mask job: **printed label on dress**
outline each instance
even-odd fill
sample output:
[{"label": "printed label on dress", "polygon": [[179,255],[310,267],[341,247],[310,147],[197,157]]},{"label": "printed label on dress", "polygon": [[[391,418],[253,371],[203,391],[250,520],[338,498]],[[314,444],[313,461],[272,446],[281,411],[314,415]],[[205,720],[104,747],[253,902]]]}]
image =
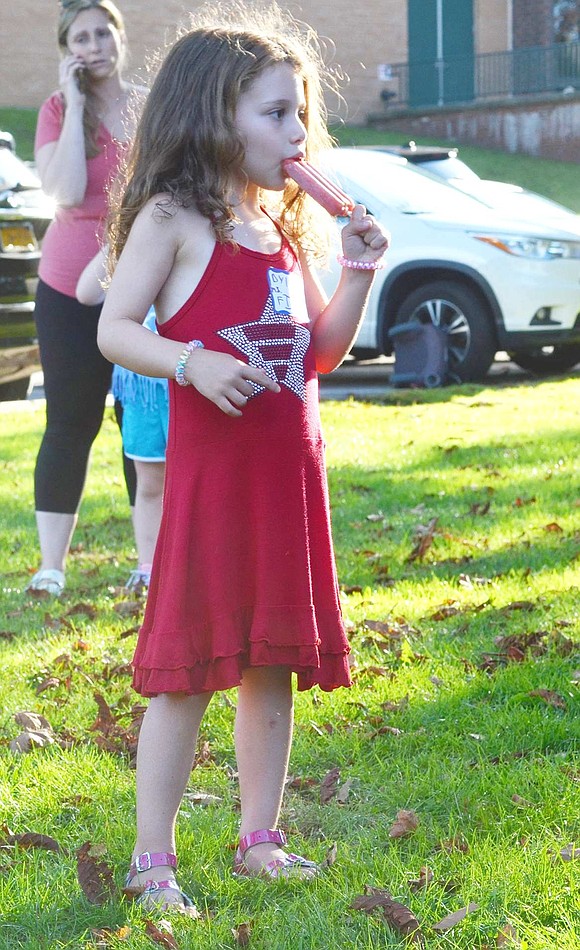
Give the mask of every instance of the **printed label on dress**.
[{"label": "printed label on dress", "polygon": [[309,321],[306,305],[303,282],[299,275],[295,272],[289,272],[271,267],[268,271],[268,278],[274,311],[280,314],[291,315],[295,323],[308,323]]},{"label": "printed label on dress", "polygon": [[[251,365],[262,368],[270,377],[305,401],[306,392],[304,370],[304,358],[310,343],[310,331],[300,324],[308,322],[302,283],[298,275],[270,267],[268,271],[269,294],[263,312],[257,321],[231,326],[218,331],[218,335],[225,339],[243,354]],[[254,384],[252,397],[264,391],[264,387]]]}]

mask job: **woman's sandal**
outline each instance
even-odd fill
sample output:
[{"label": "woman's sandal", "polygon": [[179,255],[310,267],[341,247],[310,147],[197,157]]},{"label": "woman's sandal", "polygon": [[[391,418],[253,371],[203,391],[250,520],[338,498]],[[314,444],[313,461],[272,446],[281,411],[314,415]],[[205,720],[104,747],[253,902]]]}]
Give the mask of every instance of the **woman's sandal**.
[{"label": "woman's sandal", "polygon": [[33,596],[38,594],[42,595],[46,594],[58,597],[61,595],[65,585],[65,576],[62,571],[55,569],[41,569],[35,573],[26,587],[25,590]]},{"label": "woman's sandal", "polygon": [[[179,886],[175,880],[156,880],[146,879],[143,884],[139,883],[135,886],[131,883],[136,876],[156,867],[168,867],[174,870],[177,868],[177,859],[175,854],[168,852],[153,853],[149,852],[144,852],[134,858],[127,875],[124,892],[127,897],[136,897],[136,903],[148,911],[157,909],[163,912],[176,911],[192,916],[197,917],[198,913],[192,900]],[[174,900],[164,901],[158,894],[163,891],[167,891],[178,897]]]},{"label": "woman's sandal", "polygon": [[287,841],[284,832],[276,829],[266,829],[253,832],[240,838],[239,845],[235,855],[233,868],[232,872],[234,876],[266,877],[271,879],[297,877],[309,880],[320,873],[320,868],[317,864],[297,855],[290,853],[284,855],[284,859],[277,859],[256,870],[250,869],[245,862],[245,854],[249,849],[258,844],[269,842],[285,847]]}]

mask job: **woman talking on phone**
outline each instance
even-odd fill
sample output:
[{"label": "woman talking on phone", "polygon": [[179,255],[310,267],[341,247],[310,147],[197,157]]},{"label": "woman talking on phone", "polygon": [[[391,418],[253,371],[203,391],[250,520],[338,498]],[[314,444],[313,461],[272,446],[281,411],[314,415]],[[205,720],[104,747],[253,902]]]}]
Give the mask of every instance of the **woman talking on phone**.
[{"label": "woman talking on phone", "polygon": [[[35,468],[35,504],[42,563],[28,585],[28,591],[58,596],[65,585],[65,566],[86,476],[91,446],[100,428],[111,380],[112,366],[97,349],[96,335],[100,306],[83,306],[74,296],[79,275],[98,251],[107,210],[107,189],[117,171],[130,131],[128,123],[130,100],[143,91],[122,79],[126,44],[122,15],[111,0],[60,0],[57,38],[61,54],[58,90],[43,103],[39,113],[35,146],[35,159],[44,190],[57,201],[56,215],[44,238],[35,313],[46,395],[46,426]],[[134,474],[126,464],[125,469],[131,505],[134,498]]]}]

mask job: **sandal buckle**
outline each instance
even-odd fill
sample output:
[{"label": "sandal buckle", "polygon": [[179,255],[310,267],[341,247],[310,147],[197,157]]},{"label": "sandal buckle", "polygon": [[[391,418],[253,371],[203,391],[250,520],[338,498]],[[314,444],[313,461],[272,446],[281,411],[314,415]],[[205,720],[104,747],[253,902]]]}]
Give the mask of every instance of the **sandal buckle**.
[{"label": "sandal buckle", "polygon": [[150,852],[146,851],[136,857],[135,862],[135,867],[137,872],[140,873],[150,870],[153,866]]}]

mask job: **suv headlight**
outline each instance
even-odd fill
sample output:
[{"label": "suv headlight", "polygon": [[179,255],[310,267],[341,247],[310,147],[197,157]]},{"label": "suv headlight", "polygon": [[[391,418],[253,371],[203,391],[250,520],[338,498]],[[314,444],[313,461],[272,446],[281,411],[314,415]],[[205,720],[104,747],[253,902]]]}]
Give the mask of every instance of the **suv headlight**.
[{"label": "suv headlight", "polygon": [[580,241],[569,241],[565,240],[536,238],[516,235],[510,236],[498,236],[486,234],[471,234],[474,238],[490,245],[508,254],[530,259],[541,260],[580,259]]}]

